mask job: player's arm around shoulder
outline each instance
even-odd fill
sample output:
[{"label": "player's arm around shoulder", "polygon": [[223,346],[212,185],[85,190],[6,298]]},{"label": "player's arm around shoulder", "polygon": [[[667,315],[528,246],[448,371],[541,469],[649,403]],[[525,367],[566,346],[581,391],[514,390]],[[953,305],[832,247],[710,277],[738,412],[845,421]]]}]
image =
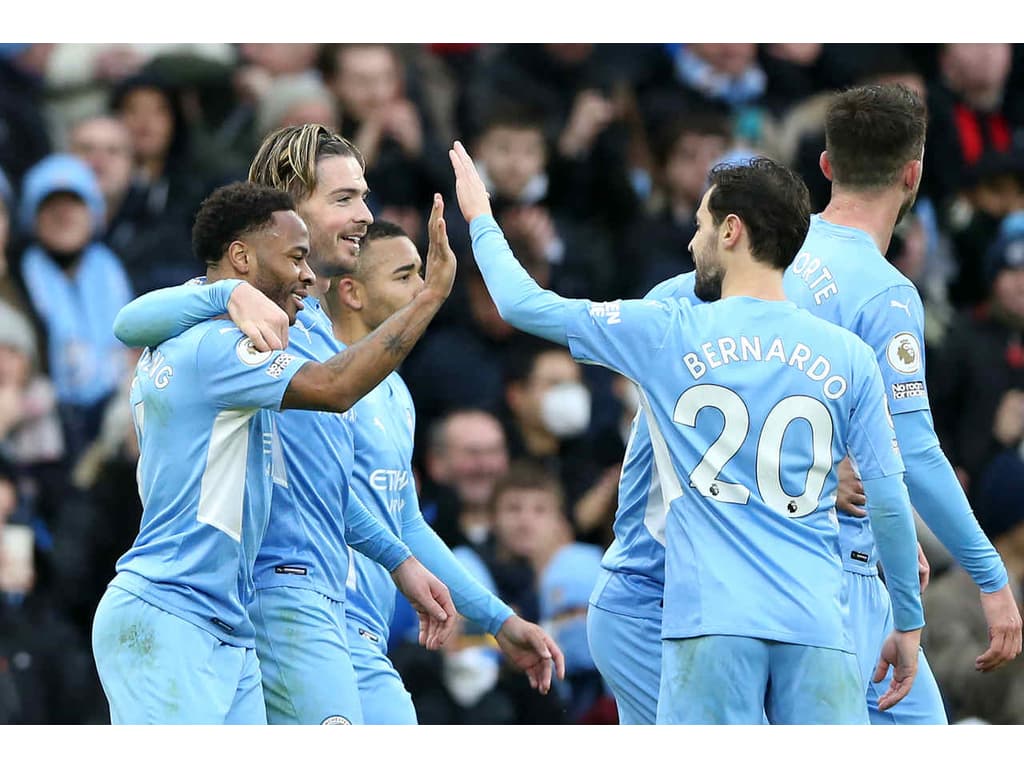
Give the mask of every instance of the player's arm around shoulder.
[{"label": "player's arm around shoulder", "polygon": [[267,408],[279,411],[283,406],[283,397],[297,373],[311,362],[293,349],[261,352],[234,324],[225,320],[214,320],[202,323],[187,332],[189,343],[195,344],[195,367],[206,396],[220,408]]}]

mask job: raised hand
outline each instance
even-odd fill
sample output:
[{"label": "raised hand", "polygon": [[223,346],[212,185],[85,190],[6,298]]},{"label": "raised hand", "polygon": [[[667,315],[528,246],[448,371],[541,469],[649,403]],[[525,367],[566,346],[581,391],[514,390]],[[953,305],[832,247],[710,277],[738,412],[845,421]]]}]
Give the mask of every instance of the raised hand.
[{"label": "raised hand", "polygon": [[435,193],[433,205],[428,223],[429,242],[425,270],[425,287],[439,292],[442,298],[449,296],[453,286],[457,265],[456,257],[449,244],[446,229],[446,223],[443,215],[444,207],[442,196]]},{"label": "raised hand", "polygon": [[490,215],[492,211],[487,190],[476,169],[473,161],[461,142],[455,141],[449,155],[456,178],[456,193],[460,209],[467,223],[481,215]]}]

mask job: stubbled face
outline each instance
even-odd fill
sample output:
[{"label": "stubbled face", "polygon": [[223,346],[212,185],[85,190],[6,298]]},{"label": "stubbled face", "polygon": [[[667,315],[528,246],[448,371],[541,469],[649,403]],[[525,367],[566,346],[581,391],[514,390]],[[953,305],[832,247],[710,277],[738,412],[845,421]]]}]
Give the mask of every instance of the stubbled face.
[{"label": "stubbled face", "polygon": [[71,152],[85,161],[93,171],[105,198],[110,199],[121,196],[130,185],[132,168],[132,155],[131,136],[123,123],[115,118],[99,117],[79,123],[73,130],[70,137],[69,148]]},{"label": "stubbled face", "polygon": [[451,416],[445,431],[445,451],[437,465],[437,475],[434,479],[451,487],[464,504],[479,506],[486,504],[498,479],[507,471],[509,461],[504,433],[500,424],[495,418],[483,413],[465,413]]},{"label": "stubbled face", "polygon": [[330,156],[320,160],[317,165],[317,185],[311,196],[298,204],[298,211],[309,229],[311,251],[310,260],[320,278],[355,272],[362,238],[374,218],[366,203],[368,188],[359,162],[352,156]]},{"label": "stubbled face", "polygon": [[503,492],[496,501],[494,513],[494,530],[497,540],[503,548],[518,557],[532,558],[550,546],[549,542],[557,539],[558,530],[562,523],[562,516],[557,497],[549,491],[541,489],[512,488]]},{"label": "stubbled face", "polygon": [[490,129],[480,138],[476,153],[477,161],[486,171],[498,195],[514,199],[518,198],[530,180],[543,171],[546,161],[546,152],[542,133],[539,129],[497,126]]},{"label": "stubbled face", "polygon": [[703,196],[696,218],[697,229],[689,245],[689,249],[696,268],[695,295],[703,301],[714,301],[720,298],[724,273],[718,249],[718,228],[714,224],[707,204],[714,188],[713,186]]},{"label": "stubbled face", "polygon": [[343,113],[361,122],[373,117],[381,108],[402,97],[403,86],[398,62],[391,50],[383,46],[359,46],[339,51],[338,71],[331,85],[342,106]]},{"label": "stubbled face", "polygon": [[163,158],[169,150],[173,139],[174,121],[172,109],[165,94],[158,89],[144,87],[135,90],[126,95],[120,110],[120,117],[130,133],[136,158],[143,161],[155,158]]},{"label": "stubbled face", "polygon": [[395,313],[409,304],[423,288],[424,280],[420,273],[422,261],[413,242],[407,237],[380,238],[364,245],[360,259],[362,263],[356,281],[362,285],[366,299],[362,315],[368,328],[375,329]]},{"label": "stubbled face", "polygon": [[92,229],[91,215],[85,202],[75,194],[70,192],[57,192],[47,197],[39,208],[36,218],[36,231],[38,239],[46,249],[57,253],[66,254],[77,252],[87,245],[91,237]]},{"label": "stubbled face", "polygon": [[309,237],[307,229],[301,218],[293,211],[275,211],[271,225],[246,236],[245,244],[252,249],[255,268],[249,275],[249,281],[288,314],[290,323],[294,323],[297,314],[303,307],[302,301],[308,294],[309,287],[313,284],[315,276],[308,263]]}]

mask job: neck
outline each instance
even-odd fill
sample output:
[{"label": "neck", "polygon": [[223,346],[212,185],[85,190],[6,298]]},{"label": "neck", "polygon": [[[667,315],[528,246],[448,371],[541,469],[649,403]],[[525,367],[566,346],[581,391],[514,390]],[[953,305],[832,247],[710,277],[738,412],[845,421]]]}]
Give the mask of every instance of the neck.
[{"label": "neck", "polygon": [[520,424],[520,432],[528,453],[533,456],[546,456],[558,454],[559,445],[559,439],[542,428],[532,428],[526,425]]},{"label": "neck", "polygon": [[782,272],[769,265],[748,259],[744,263],[731,267],[723,277],[721,297],[744,296],[771,301],[783,301],[787,299],[783,287]]},{"label": "neck", "polygon": [[331,307],[329,310],[334,336],[349,346],[354,344],[369,334],[372,330],[365,325],[358,313],[347,311],[338,311],[338,307]]},{"label": "neck", "polygon": [[881,253],[885,254],[888,249],[899,211],[903,201],[901,191],[895,188],[888,188],[876,193],[852,192],[836,188],[833,184],[833,192],[829,203],[821,214],[822,218],[831,223],[862,230],[872,237]]},{"label": "neck", "polygon": [[208,265],[206,275],[207,284],[216,282],[223,279],[240,279],[245,280],[246,278],[231,267],[229,261],[225,256],[217,265]]}]

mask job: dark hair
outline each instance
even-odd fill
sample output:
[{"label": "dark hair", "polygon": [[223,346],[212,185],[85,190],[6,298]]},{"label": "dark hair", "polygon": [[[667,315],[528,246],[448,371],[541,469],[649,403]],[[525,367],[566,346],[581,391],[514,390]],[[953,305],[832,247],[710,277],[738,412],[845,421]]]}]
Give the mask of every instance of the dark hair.
[{"label": "dark hair", "polygon": [[340,71],[340,54],[346,51],[364,48],[382,48],[390,52],[393,57],[401,73],[403,66],[402,58],[396,46],[391,44],[381,43],[359,42],[361,43],[341,43],[325,44],[321,46],[317,59],[316,66],[324,81],[328,81],[334,78]]},{"label": "dark hair", "polygon": [[215,265],[220,261],[231,242],[271,225],[273,213],[277,211],[295,211],[295,204],[290,194],[280,190],[247,182],[236,182],[217,189],[203,201],[196,216],[192,231],[193,250],[197,258],[208,265]]},{"label": "dark hair", "polygon": [[711,136],[720,137],[730,143],[733,136],[732,128],[727,117],[715,111],[697,111],[675,117],[657,132],[651,147],[655,162],[659,167],[663,167],[667,162],[679,140],[686,135]]},{"label": "dark hair", "polygon": [[833,98],[825,117],[826,147],[836,183],[853,188],[875,188],[887,186],[895,182],[907,162],[920,158],[923,151],[927,124],[927,112],[924,103],[914,91],[897,84],[875,84],[846,89]]},{"label": "dark hair", "polygon": [[363,238],[363,244],[377,240],[398,238],[403,237],[410,238],[407,233],[399,224],[384,220],[376,220],[368,225],[366,232]]},{"label": "dark hair", "polygon": [[496,511],[499,500],[506,493],[517,490],[533,490],[551,493],[556,499],[559,510],[565,513],[565,493],[559,478],[541,464],[533,460],[525,459],[517,459],[511,463],[505,474],[497,480],[493,488],[489,505],[492,512]]},{"label": "dark hair", "polygon": [[537,360],[544,354],[555,352],[570,355],[566,347],[544,339],[526,335],[516,338],[506,351],[505,358],[504,377],[506,385],[514,383],[525,382],[533,375]]},{"label": "dark hair", "polygon": [[489,103],[483,110],[476,123],[477,127],[473,134],[473,138],[478,139],[492,129],[501,128],[523,131],[531,130],[536,131],[544,138],[545,132],[545,116],[531,104],[514,101],[506,98],[500,98]]},{"label": "dark hair", "polygon": [[751,254],[756,260],[770,264],[779,269],[785,269],[793,261],[807,234],[811,212],[808,190],[802,179],[786,166],[765,157],[755,157],[742,164],[718,164],[709,173],[709,184],[713,187],[707,203],[715,226],[720,225],[729,214],[734,214],[742,220],[749,234]]},{"label": "dark hair", "polygon": [[359,150],[350,142],[326,126],[318,123],[308,123],[303,125],[283,127],[267,135],[264,139],[253,160],[248,173],[248,181],[289,192],[297,200],[305,200],[313,194],[317,185],[317,163],[328,156],[354,157],[365,172],[365,162]]}]

